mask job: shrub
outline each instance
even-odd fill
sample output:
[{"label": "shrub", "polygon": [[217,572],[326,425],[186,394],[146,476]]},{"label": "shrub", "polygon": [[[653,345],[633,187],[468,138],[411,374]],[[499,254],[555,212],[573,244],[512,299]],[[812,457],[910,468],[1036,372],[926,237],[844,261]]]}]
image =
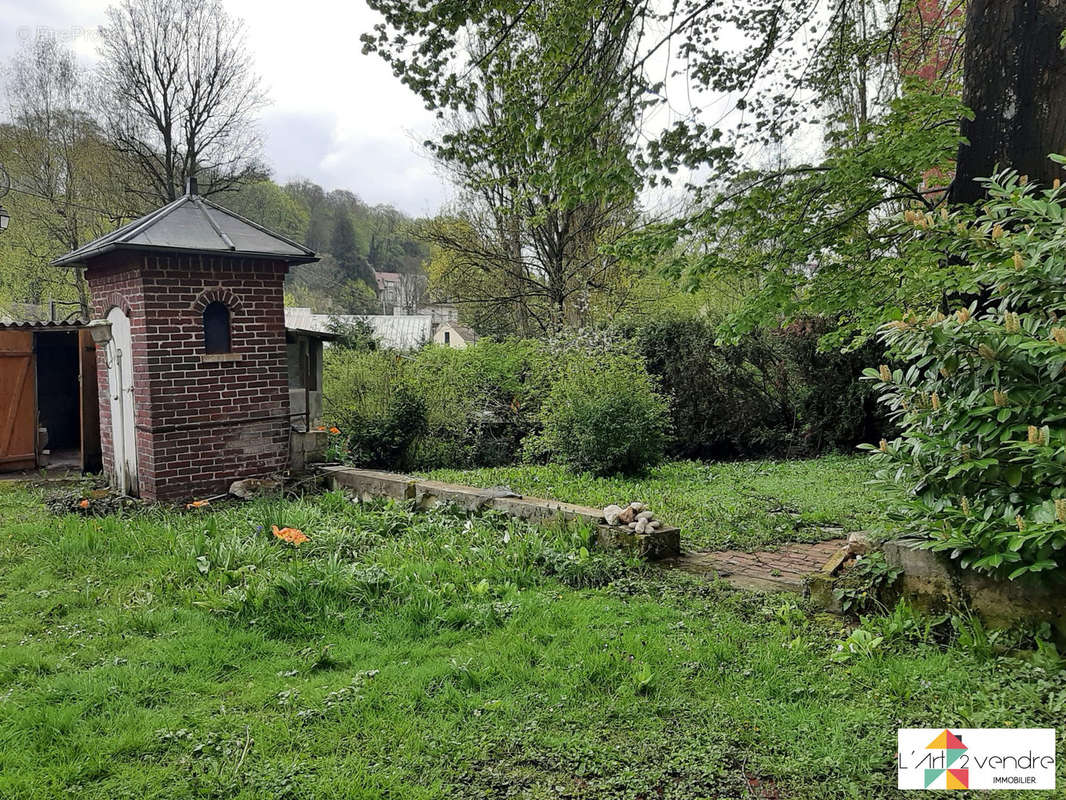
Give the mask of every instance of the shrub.
[{"label": "shrub", "polygon": [[330,347],[324,361],[324,413],[327,419],[340,428],[346,459],[355,465],[391,468],[405,468],[411,464],[410,452],[413,444],[426,428],[426,410],[424,400],[409,386],[405,373],[405,360],[390,351],[363,351]]},{"label": "shrub", "polygon": [[328,327],[330,332],[336,334],[337,338],[332,342],[331,347],[348,350],[365,351],[376,350],[378,345],[374,337],[372,326],[364,320],[356,319],[349,322],[339,318],[330,319]]},{"label": "shrub", "polygon": [[884,346],[875,340],[845,351],[825,348],[825,338],[835,328],[825,319],[814,317],[798,321],[775,333],[777,346],[788,366],[790,373],[788,402],[793,406],[794,431],[788,443],[793,454],[814,455],[833,450],[851,452],[861,443],[877,440],[894,429],[885,410],[877,401],[877,393],[862,377],[865,368],[871,363],[878,363],[884,356]]},{"label": "shrub", "polygon": [[543,348],[541,343],[525,340],[494,341],[481,339],[474,345],[461,349],[432,346],[419,351],[408,364],[408,383],[416,388],[427,409],[427,430],[415,444],[413,459],[420,466],[490,466],[512,463],[518,456],[522,439],[533,430],[538,403],[534,377]]},{"label": "shrub", "polygon": [[331,345],[325,349],[323,361],[323,416],[329,423],[340,424],[353,413],[368,414],[384,413],[393,388],[404,381],[404,360],[394,352],[382,350],[368,351],[335,347]]},{"label": "shrub", "polygon": [[426,412],[424,402],[407,387],[400,385],[392,393],[382,413],[370,414],[354,412],[343,422],[347,451],[352,463],[358,466],[392,468],[402,468],[410,465],[410,448],[426,427]]},{"label": "shrub", "polygon": [[[360,452],[394,453],[396,462],[379,466],[423,467],[500,465],[516,461],[523,438],[534,430],[540,393],[533,375],[539,375],[544,344],[526,340],[499,342],[483,340],[462,350],[430,345],[410,355],[389,351],[363,352],[330,347],[326,352],[324,376],[325,417],[347,434],[353,426],[359,430]],[[368,437],[373,423],[392,418],[397,413],[393,396],[403,386],[408,404],[403,413],[417,413],[413,423],[415,433],[402,453],[397,449],[400,442],[392,435],[393,446],[373,446]]]},{"label": "shrub", "polygon": [[668,404],[656,392],[653,382],[640,357],[624,352],[590,353],[580,350],[559,354],[552,382],[540,410],[541,432],[528,438],[526,452],[533,455],[543,454],[574,469],[599,475],[640,473],[663,459],[668,423]]},{"label": "shrub", "polygon": [[883,338],[904,368],[868,370],[868,378],[882,388],[884,401],[902,426],[903,435],[874,449],[882,480],[904,485],[908,497],[900,512],[907,530],[929,548],[952,553],[965,567],[1006,573],[1010,578],[1066,567],[1066,373],[1066,328],[1060,318],[1066,313],[1066,213],[1062,188],[1042,189],[1027,184],[1011,170],[986,182],[989,198],[979,213],[969,210],[933,215],[907,213],[920,230],[912,258],[951,258],[952,268],[943,272],[945,297],[965,293],[978,300],[956,307],[950,315],[938,312],[923,320],[910,315],[884,327]]}]

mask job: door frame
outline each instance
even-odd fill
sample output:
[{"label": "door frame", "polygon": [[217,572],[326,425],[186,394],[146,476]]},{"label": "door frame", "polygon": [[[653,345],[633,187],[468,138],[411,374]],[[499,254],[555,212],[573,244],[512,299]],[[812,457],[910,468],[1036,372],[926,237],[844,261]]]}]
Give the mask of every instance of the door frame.
[{"label": "door frame", "polygon": [[106,318],[111,324],[111,335],[105,347],[112,436],[112,457],[115,486],[122,494],[139,495],[135,396],[133,378],[131,321],[123,309],[114,305],[108,312]]}]

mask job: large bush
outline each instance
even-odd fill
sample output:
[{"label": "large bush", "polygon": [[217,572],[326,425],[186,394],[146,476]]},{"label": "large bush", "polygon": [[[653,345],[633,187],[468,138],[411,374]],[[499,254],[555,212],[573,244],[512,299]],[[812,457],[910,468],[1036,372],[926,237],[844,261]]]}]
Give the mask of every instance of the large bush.
[{"label": "large bush", "polygon": [[786,329],[757,331],[736,345],[720,344],[714,322],[686,315],[620,325],[621,334],[633,340],[664,395],[668,397],[673,434],[669,454],[685,458],[714,459],[743,457],[812,455],[834,449],[849,450],[861,442],[880,438],[887,419],[877,406],[873,390],[859,381],[863,368],[880,348],[870,344],[854,352],[842,353],[822,350],[818,343],[830,326],[817,318],[793,324]]},{"label": "large bush", "polygon": [[541,432],[527,440],[527,454],[541,453],[576,470],[602,475],[638,473],[659,463],[663,457],[668,425],[668,404],[658,394],[641,358],[623,350],[590,351],[572,348],[566,352],[557,352],[552,364],[550,387],[540,409]]},{"label": "large bush", "polygon": [[[511,463],[519,457],[522,439],[536,428],[536,413],[544,387],[538,387],[543,344],[531,341],[496,342],[484,340],[464,349],[429,346],[411,354],[385,350],[369,352],[330,347],[325,354],[325,415],[329,422],[338,426],[351,445],[350,457],[357,463],[367,463],[371,453],[376,465],[397,468],[487,466]],[[375,427],[382,432],[376,445],[372,440]],[[392,463],[378,463],[388,455]],[[410,415],[406,425],[402,424],[404,415]],[[357,440],[348,436],[357,432]]]},{"label": "large bush", "polygon": [[825,346],[825,337],[834,327],[825,319],[808,317],[774,333],[775,346],[788,366],[790,377],[788,384],[795,425],[789,440],[791,454],[809,456],[833,450],[852,452],[861,443],[875,441],[894,430],[887,413],[877,402],[877,393],[862,377],[865,367],[879,361],[884,352],[884,346],[879,341],[872,341],[845,351]]},{"label": "large bush", "polygon": [[903,435],[874,449],[883,480],[904,485],[908,499],[901,512],[905,527],[927,547],[948,552],[973,569],[1002,572],[1012,577],[1066,567],[1066,322],[1066,209],[1061,188],[1037,189],[1008,170],[987,183],[988,201],[978,213],[907,214],[922,233],[911,256],[950,265],[944,272],[944,294],[978,299],[923,319],[910,316],[885,326],[884,339],[905,367],[893,370],[886,366],[868,372],[902,427]]}]

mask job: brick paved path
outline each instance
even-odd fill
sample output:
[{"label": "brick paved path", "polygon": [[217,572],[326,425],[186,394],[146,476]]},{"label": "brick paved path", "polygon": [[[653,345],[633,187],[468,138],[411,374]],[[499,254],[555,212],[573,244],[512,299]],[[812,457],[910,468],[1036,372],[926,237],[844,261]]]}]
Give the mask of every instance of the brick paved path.
[{"label": "brick paved path", "polygon": [[708,575],[716,574],[738,587],[750,589],[804,592],[804,576],[821,571],[824,564],[847,544],[847,539],[834,539],[816,543],[789,543],[774,551],[753,552],[737,551],[708,551],[687,553],[677,558],[665,559],[662,564],[697,574]]}]

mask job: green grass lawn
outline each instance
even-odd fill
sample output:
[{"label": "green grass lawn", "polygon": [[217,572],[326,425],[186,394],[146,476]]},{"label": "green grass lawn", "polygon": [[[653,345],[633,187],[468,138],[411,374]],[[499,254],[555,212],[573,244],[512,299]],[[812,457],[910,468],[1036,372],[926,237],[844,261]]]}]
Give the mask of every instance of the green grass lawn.
[{"label": "green grass lawn", "polygon": [[[587,530],[548,531],[492,514],[472,520],[440,510],[420,516],[395,505],[356,506],[338,493],[296,501],[261,501],[203,512],[151,511],[128,518],[51,517],[31,491],[2,486],[0,497],[0,798],[530,798],[753,798],[756,778],[784,798],[882,798],[894,796],[895,730],[901,726],[1051,726],[1066,715],[1066,679],[1028,661],[935,642],[915,630],[909,640],[883,621],[868,624],[887,639],[867,652],[837,661],[838,643],[848,632],[837,618],[812,616],[792,597],[754,595],[583,549]],[[297,550],[274,539],[270,525],[299,526],[311,539]]]},{"label": "green grass lawn", "polygon": [[430,478],[485,487],[503,484],[522,494],[599,507],[636,500],[646,502],[667,523],[681,528],[685,547],[723,549],[733,548],[756,549],[790,541],[817,541],[841,534],[823,531],[822,526],[839,526],[847,532],[877,527],[881,515],[878,507],[879,491],[867,485],[873,476],[868,458],[852,456],[829,456],[811,460],[755,461],[707,464],[689,461],[669,463],[651,470],[643,478],[599,478],[586,474],[576,474],[560,466],[523,466],[470,470],[437,470],[426,474]]}]

